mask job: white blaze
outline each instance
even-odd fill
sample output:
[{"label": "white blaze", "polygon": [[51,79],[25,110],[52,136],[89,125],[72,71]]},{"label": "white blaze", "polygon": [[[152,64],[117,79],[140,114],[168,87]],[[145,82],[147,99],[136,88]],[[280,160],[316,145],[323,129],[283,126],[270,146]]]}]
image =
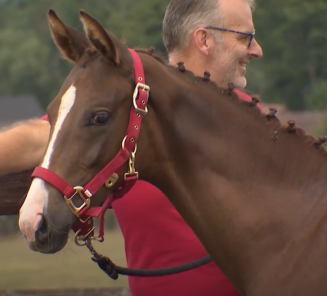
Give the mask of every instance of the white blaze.
[{"label": "white blaze", "polygon": [[[25,201],[20,211],[19,223],[20,229],[27,239],[27,241],[34,241],[34,232],[38,229],[38,225],[41,219],[41,214],[43,213],[43,209],[47,207],[48,199],[48,195],[47,191],[45,187],[45,181],[39,178],[35,178],[32,182]],[[60,130],[75,101],[76,95],[76,88],[73,84],[66,92],[61,99],[61,103],[59,108],[58,115],[54,128],[54,130],[41,166],[48,169],[51,161],[51,157],[54,147],[57,138]]]}]

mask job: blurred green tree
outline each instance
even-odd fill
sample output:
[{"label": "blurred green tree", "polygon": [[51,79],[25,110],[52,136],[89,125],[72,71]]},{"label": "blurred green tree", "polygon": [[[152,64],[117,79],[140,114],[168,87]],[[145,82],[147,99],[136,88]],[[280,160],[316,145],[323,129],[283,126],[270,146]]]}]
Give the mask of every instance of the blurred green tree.
[{"label": "blurred green tree", "polygon": [[[321,80],[327,80],[327,71],[325,66],[327,62],[327,18],[325,17],[327,13],[327,2],[323,0],[300,1],[292,0],[277,0],[271,1],[257,0],[257,6],[254,16],[254,21],[257,31],[257,39],[263,48],[264,52],[264,57],[254,63],[249,69],[249,88],[261,93],[263,97],[266,101],[278,102],[285,102],[291,110],[302,110],[308,108],[308,102],[305,97],[312,93]],[[311,109],[315,107],[310,103]]]},{"label": "blurred green tree", "polygon": [[[157,50],[166,53],[162,41],[162,19],[169,0],[61,0],[54,1],[47,0],[0,0],[0,67],[1,71],[0,88],[0,95],[35,94],[45,107],[54,96],[73,65],[61,60],[50,36],[47,23],[47,12],[50,8],[54,9],[63,20],[77,29],[82,30],[82,26],[79,20],[78,10],[82,8],[86,10],[99,20],[109,31],[123,38],[129,47],[147,47],[154,46]],[[276,102],[285,102],[290,109],[296,110],[321,108],[321,102],[318,103],[322,82],[327,80],[326,58],[327,46],[327,2],[323,0],[300,1],[292,0],[285,1],[279,0],[270,1],[256,0],[257,7],[254,13],[254,21],[257,32],[256,38],[263,48],[264,58],[252,62],[248,69],[248,89],[261,95],[265,101]]]},{"label": "blurred green tree", "polygon": [[100,20],[107,30],[123,38],[128,46],[133,47],[137,46],[146,47],[154,46],[159,51],[164,52],[164,47],[162,42],[161,25],[165,9],[169,2],[168,0],[99,0],[95,1],[79,0],[59,0],[55,1],[47,0],[36,0],[32,1],[26,0],[1,0],[0,5],[0,38],[1,42],[0,53],[0,95],[35,94],[44,108],[54,98],[64,79],[68,74],[73,65],[62,60],[52,40],[48,29],[47,18],[47,13],[50,8],[54,9],[65,22],[82,31],[82,25],[79,19],[79,9],[84,9]]}]

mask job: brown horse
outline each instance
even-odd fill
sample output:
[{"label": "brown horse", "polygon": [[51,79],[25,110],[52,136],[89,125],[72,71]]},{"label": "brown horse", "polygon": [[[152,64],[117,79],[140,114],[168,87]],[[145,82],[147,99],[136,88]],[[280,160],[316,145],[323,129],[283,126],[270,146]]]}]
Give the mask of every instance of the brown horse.
[{"label": "brown horse", "polygon": [[[140,117],[144,117],[137,145],[136,165],[140,178],[153,184],[163,191],[194,231],[218,265],[242,295],[255,296],[327,295],[327,265],[324,261],[327,255],[327,218],[326,183],[327,171],[326,152],[321,145],[321,140],[316,141],[290,122],[289,126],[281,126],[273,112],[265,117],[254,103],[241,101],[233,91],[220,89],[206,78],[196,77],[190,72],[167,65],[147,52],[138,52],[144,68],[146,83],[151,88],[146,116],[145,108],[136,113]],[[51,128],[49,144],[41,166],[44,171],[51,171],[69,184],[75,185],[86,184],[119,152],[128,124],[128,118],[133,112],[133,94],[135,87],[132,56],[130,51],[114,37],[107,33],[97,21],[82,10],[81,15],[87,37],[64,24],[51,10],[49,20],[53,38],[63,57],[76,63],[57,96],[49,106],[48,111]],[[61,191],[66,192],[68,187],[58,190],[40,178],[35,178],[20,212],[20,229],[25,236],[31,249],[46,253],[58,252],[66,244],[69,231],[77,219],[66,204]],[[120,170],[118,181],[113,185],[101,186],[91,199],[91,207],[102,203],[107,195],[123,184],[123,173],[129,169],[126,162]],[[78,195],[84,200],[89,192],[82,189]],[[140,92],[147,92],[144,86]]]}]

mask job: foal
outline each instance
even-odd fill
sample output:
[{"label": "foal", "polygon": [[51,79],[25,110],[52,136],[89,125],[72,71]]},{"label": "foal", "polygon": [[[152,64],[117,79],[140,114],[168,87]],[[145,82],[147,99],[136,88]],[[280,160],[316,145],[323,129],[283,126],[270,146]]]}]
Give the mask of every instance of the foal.
[{"label": "foal", "polygon": [[[273,112],[265,117],[253,103],[241,101],[232,90],[220,89],[206,78],[196,77],[190,72],[168,66],[149,54],[139,52],[145,75],[145,81],[135,89],[134,64],[137,57],[113,36],[107,33],[99,23],[85,12],[81,11],[86,37],[65,24],[51,11],[49,15],[50,28],[53,38],[63,57],[76,63],[53,102],[49,105],[48,112],[51,125],[51,135],[46,153],[20,212],[19,226],[31,249],[46,253],[58,252],[66,244],[71,227],[77,221],[75,208],[67,207],[62,192],[70,191],[71,185],[83,185],[75,189],[85,205],[91,200],[91,207],[103,203],[107,195],[123,185],[125,171],[133,174],[134,164],[140,178],[153,184],[163,191],[194,231],[220,268],[242,295],[254,296],[327,295],[327,266],[323,260],[327,255],[327,224],[326,179],[327,173],[326,152],[321,146],[321,141],[306,135],[291,122],[289,126],[282,127]],[[100,186],[95,193],[85,185],[119,152],[122,159],[133,155],[137,147],[136,162],[131,161],[114,170],[119,172],[117,182]],[[60,190],[45,176],[45,172],[70,184]],[[138,124],[130,128],[128,124],[130,115]],[[138,97],[143,94],[142,104],[138,106]],[[138,135],[132,138],[129,131]]]}]

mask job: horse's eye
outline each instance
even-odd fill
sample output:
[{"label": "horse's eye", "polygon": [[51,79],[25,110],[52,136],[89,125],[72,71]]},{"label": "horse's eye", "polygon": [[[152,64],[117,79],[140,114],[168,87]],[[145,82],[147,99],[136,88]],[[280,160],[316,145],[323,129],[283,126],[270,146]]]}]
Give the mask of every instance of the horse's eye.
[{"label": "horse's eye", "polygon": [[103,125],[107,124],[110,118],[110,116],[109,112],[103,111],[99,111],[93,115],[92,122],[90,122],[94,125]]}]

